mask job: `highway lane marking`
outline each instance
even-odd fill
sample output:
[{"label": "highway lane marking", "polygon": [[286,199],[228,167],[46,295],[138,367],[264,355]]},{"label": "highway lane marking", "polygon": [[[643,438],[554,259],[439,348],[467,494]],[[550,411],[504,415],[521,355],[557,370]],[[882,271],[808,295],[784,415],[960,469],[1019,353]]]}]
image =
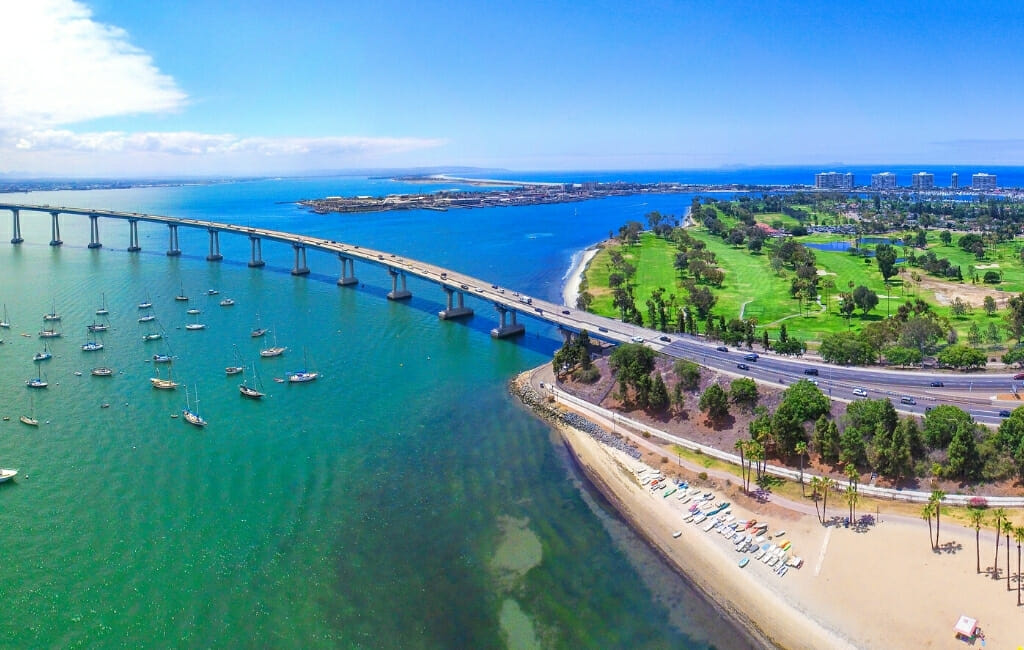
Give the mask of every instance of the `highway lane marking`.
[{"label": "highway lane marking", "polygon": [[832,530],[830,526],[827,530],[815,568],[815,576],[819,575],[824,561]]}]

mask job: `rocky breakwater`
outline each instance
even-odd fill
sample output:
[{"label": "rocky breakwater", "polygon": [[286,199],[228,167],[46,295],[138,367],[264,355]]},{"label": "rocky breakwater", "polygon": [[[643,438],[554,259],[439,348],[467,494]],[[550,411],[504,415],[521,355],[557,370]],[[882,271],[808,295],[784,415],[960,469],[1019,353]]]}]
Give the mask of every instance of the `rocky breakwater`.
[{"label": "rocky breakwater", "polygon": [[565,410],[557,406],[549,396],[537,392],[529,382],[529,373],[523,373],[512,381],[510,385],[510,391],[539,416],[556,426],[567,426],[584,433],[604,445],[622,452],[638,460],[642,455],[637,448],[619,435],[609,432],[580,414]]}]

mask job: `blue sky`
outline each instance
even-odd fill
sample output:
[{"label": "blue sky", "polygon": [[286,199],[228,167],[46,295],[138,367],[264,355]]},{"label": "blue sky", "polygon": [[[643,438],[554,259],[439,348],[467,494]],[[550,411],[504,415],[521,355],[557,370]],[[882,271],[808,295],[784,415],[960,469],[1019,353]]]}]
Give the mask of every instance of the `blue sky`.
[{"label": "blue sky", "polygon": [[965,3],[569,2],[211,2],[192,0],[153,3],[118,0],[0,0],[0,22],[10,28],[0,44],[0,172],[89,175],[210,173],[277,174],[344,168],[464,165],[530,170],[708,168],[737,165],[846,164],[1024,164],[1020,43],[1024,12],[1017,3]]}]

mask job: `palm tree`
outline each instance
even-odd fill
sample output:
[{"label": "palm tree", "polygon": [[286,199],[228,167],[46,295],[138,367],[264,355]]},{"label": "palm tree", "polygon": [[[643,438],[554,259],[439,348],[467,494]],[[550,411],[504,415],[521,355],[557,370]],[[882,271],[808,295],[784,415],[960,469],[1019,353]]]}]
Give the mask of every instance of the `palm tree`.
[{"label": "palm tree", "polygon": [[935,548],[939,548],[940,517],[941,513],[941,502],[947,496],[945,492],[939,489],[934,489],[930,497],[930,502],[935,502],[935,518],[936,522],[935,533]]},{"label": "palm tree", "polygon": [[993,516],[995,520],[996,540],[995,558],[993,568],[993,578],[998,579],[998,549],[1000,538],[1000,534],[1002,526],[1002,522],[1006,519],[1006,511],[1002,508],[998,508],[993,511]]},{"label": "palm tree", "polygon": [[929,527],[929,540],[932,550],[935,551],[935,545],[932,532],[932,518],[935,513],[935,506],[931,501],[923,506],[921,513],[923,519],[927,520]]},{"label": "palm tree", "polygon": [[821,487],[823,494],[822,517],[822,524],[824,524],[827,514],[827,499],[829,491],[833,488],[834,482],[830,477],[822,477],[822,483]]},{"label": "palm tree", "polygon": [[1006,538],[1007,574],[1007,590],[1010,591],[1010,536],[1014,531],[1013,523],[1007,520],[1003,522],[1002,531],[1005,534]]},{"label": "palm tree", "polygon": [[1017,578],[1018,606],[1021,606],[1021,546],[1024,541],[1024,526],[1014,528],[1014,536],[1018,549],[1018,567]]},{"label": "palm tree", "polygon": [[969,514],[970,520],[976,531],[976,557],[977,565],[976,572],[980,574],[980,526],[984,523],[985,513],[983,509],[979,508],[969,508]]},{"label": "palm tree", "polygon": [[746,446],[746,441],[743,439],[738,439],[735,443],[734,447],[739,453],[741,461],[741,479],[743,483],[743,489],[745,493],[747,490],[747,477],[744,453]]},{"label": "palm tree", "polygon": [[855,510],[857,499],[857,481],[859,477],[859,473],[853,463],[846,465],[845,472],[848,478],[848,491],[852,493],[852,497],[849,497],[850,513],[850,523],[852,524],[855,518]]},{"label": "palm tree", "polygon": [[800,480],[802,496],[805,496],[803,475],[804,461],[804,457],[807,452],[807,443],[804,441],[798,441],[795,446],[795,452],[797,453],[800,463]]},{"label": "palm tree", "polygon": [[822,486],[822,478],[817,476],[813,476],[810,482],[810,484],[812,491],[812,498],[814,501],[819,522],[824,523],[818,506],[818,498],[820,494]]}]

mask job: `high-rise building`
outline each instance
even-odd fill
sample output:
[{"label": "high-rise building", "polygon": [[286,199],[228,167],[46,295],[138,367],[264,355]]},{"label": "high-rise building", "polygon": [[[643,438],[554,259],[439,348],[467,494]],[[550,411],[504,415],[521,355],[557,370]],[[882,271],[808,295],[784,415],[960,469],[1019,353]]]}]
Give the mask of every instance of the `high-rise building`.
[{"label": "high-rise building", "polygon": [[934,175],[926,172],[919,172],[912,175],[912,188],[916,190],[927,190],[934,189]]},{"label": "high-rise building", "polygon": [[997,178],[995,174],[981,173],[972,174],[972,189],[979,190],[995,190],[997,187]]},{"label": "high-rise building", "polygon": [[851,173],[824,172],[815,174],[815,187],[819,189],[829,189],[852,190],[854,186],[854,175]]},{"label": "high-rise building", "polygon": [[873,174],[871,177],[871,188],[877,190],[896,189],[896,174],[889,172],[882,172],[884,173]]},{"label": "high-rise building", "polygon": [[954,190],[959,189],[959,176],[957,172],[953,172],[951,176],[950,188]]}]

